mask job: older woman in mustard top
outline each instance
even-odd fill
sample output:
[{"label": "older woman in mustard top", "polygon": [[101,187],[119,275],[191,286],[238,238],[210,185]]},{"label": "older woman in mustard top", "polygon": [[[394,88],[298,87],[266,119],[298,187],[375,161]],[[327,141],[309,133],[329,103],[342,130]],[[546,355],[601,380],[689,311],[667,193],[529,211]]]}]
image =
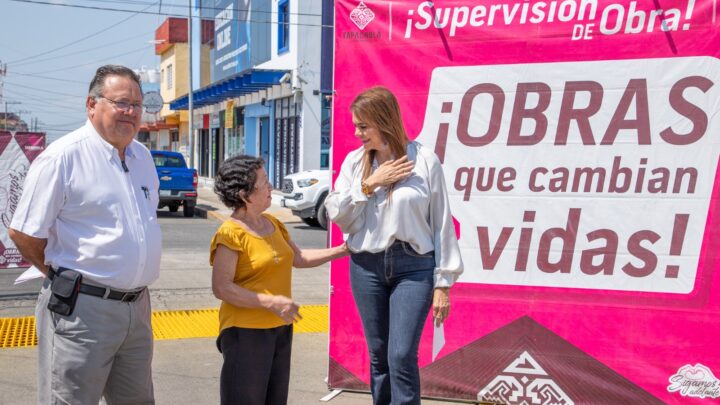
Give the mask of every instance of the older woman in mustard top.
[{"label": "older woman in mustard top", "polygon": [[299,307],[291,298],[291,267],[313,267],[349,254],[345,245],[327,249],[301,250],[294,244],[282,222],[263,212],[270,206],[272,186],[268,180],[262,159],[249,156],[236,156],[224,161],[215,180],[215,190],[224,204],[234,210],[230,218],[221,225],[211,241],[210,262],[213,267],[212,286],[215,296],[222,301],[219,313],[220,333],[217,342],[224,359],[220,380],[221,404],[286,404],[288,392],[293,322],[299,320]]}]

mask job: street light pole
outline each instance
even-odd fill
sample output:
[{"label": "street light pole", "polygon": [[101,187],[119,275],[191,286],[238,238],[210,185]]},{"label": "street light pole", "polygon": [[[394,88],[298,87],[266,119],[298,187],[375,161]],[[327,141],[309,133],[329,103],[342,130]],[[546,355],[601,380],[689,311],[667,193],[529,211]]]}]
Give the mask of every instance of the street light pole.
[{"label": "street light pole", "polygon": [[4,125],[4,130],[7,131],[8,111],[8,104],[21,104],[21,102],[17,101],[4,101],[5,106]]},{"label": "street light pole", "polygon": [[[194,130],[193,107],[193,57],[192,55],[193,51],[192,42],[193,38],[192,25],[192,0],[188,0],[188,81],[188,137],[190,145],[190,167],[196,168],[195,161],[195,149]],[[201,26],[201,38],[202,36],[202,24]]]}]

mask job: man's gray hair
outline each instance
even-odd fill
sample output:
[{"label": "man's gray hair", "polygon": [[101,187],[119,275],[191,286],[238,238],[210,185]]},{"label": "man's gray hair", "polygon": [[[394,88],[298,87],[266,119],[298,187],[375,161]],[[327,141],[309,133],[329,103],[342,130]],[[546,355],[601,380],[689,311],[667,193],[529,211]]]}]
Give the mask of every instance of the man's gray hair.
[{"label": "man's gray hair", "polygon": [[118,65],[105,65],[98,68],[93,79],[92,80],[89,87],[89,95],[94,98],[102,97],[103,95],[104,85],[105,81],[108,76],[119,76],[126,77],[137,83],[140,88],[141,86],[141,81],[140,76],[130,69],[124,66]]}]

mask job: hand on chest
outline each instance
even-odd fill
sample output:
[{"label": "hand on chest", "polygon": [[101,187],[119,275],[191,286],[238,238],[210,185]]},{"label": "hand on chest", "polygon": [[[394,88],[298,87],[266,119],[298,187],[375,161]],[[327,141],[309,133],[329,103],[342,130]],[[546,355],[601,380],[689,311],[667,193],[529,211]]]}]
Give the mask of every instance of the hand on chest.
[{"label": "hand on chest", "polygon": [[392,205],[396,206],[398,210],[417,208],[427,206],[429,199],[429,192],[427,184],[424,178],[414,173],[410,177],[395,184],[392,191],[392,195],[389,197],[386,188],[376,194],[378,204],[385,203],[389,199],[392,201]]}]

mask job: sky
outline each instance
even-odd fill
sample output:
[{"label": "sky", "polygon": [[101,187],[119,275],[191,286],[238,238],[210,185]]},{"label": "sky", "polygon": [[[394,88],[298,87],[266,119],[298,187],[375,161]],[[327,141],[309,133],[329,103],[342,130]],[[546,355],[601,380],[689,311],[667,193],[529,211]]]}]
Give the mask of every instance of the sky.
[{"label": "sky", "polygon": [[[86,119],[85,104],[89,83],[98,67],[105,64],[120,64],[134,69],[159,67],[160,59],[154,52],[154,30],[169,16],[187,16],[188,0],[163,1],[147,0],[0,0],[0,64],[7,64],[7,75],[0,78],[3,83],[0,107],[4,112],[6,100],[8,112],[20,113],[21,118],[30,125],[32,117],[39,120],[38,130],[48,133],[48,141],[52,141],[84,124]],[[96,8],[128,11],[101,10]],[[92,9],[71,6],[92,7]]]}]

